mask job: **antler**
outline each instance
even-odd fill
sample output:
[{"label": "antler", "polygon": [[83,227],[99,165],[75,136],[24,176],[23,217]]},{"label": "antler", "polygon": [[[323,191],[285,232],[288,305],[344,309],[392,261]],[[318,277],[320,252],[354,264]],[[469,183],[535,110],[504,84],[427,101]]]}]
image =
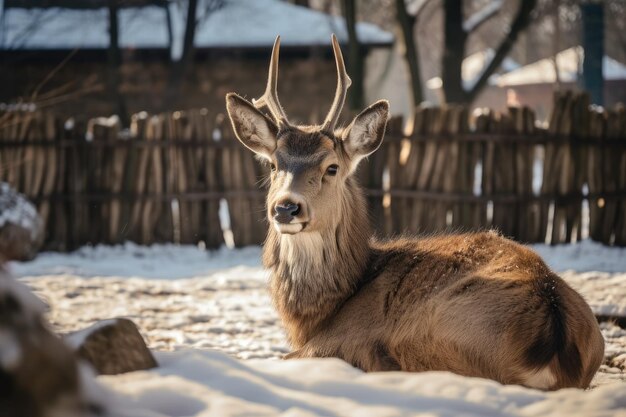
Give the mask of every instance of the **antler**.
[{"label": "antler", "polygon": [[259,109],[266,105],[277,123],[287,125],[289,124],[287,117],[279,101],[277,91],[278,67],[280,44],[280,36],[277,36],[273,47],[269,69],[267,85],[264,93],[259,99],[253,99],[253,105]]},{"label": "antler", "polygon": [[334,33],[332,36],[332,43],[336,64],[338,78],[336,91],[333,103],[329,112],[323,124],[322,129],[326,131],[333,131],[336,126],[346,99],[347,91],[351,84],[351,80],[347,73],[339,43]]}]

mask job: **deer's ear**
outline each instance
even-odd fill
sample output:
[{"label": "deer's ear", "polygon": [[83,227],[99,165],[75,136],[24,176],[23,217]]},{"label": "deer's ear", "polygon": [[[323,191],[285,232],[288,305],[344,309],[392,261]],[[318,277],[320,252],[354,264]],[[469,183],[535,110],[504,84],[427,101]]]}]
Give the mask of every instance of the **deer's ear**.
[{"label": "deer's ear", "polygon": [[389,112],[389,103],[384,99],[373,104],[361,112],[344,131],[343,136],[343,140],[344,148],[352,162],[351,169],[355,169],[361,159],[376,151],[382,142],[384,135]]},{"label": "deer's ear", "polygon": [[226,108],[235,133],[238,139],[248,148],[260,156],[269,159],[276,147],[276,137],[278,130],[277,125],[256,108],[248,101],[234,93],[230,93],[226,95]]}]

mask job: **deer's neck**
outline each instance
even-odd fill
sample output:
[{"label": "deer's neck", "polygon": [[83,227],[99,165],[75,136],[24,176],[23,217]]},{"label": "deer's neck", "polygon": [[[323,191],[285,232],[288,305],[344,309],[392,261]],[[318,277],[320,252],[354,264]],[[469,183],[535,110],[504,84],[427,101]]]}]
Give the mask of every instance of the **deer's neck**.
[{"label": "deer's neck", "polygon": [[321,231],[302,232],[294,235],[281,235],[271,228],[264,248],[264,265],[271,270],[271,295],[286,328],[291,344],[297,349],[310,339],[324,322],[333,316],[347,299],[354,294],[358,287],[368,262],[370,230],[367,216],[366,203],[361,190],[353,179],[349,179],[346,183],[340,207],[341,216],[332,228]]}]

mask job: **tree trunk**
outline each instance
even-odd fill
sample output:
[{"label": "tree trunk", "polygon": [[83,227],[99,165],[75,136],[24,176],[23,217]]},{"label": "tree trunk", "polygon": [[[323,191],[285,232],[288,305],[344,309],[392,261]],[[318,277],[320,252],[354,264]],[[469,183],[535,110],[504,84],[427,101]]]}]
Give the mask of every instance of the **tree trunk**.
[{"label": "tree trunk", "polygon": [[467,95],[467,103],[471,103],[487,84],[489,77],[499,68],[503,61],[512,49],[520,34],[527,28],[531,21],[531,14],[536,5],[537,0],[524,0],[519,3],[519,8],[515,17],[507,34],[496,50],[492,60],[485,69],[477,81]]},{"label": "tree trunk", "polygon": [[194,47],[194,43],[196,27],[196,15],[198,0],[188,0],[188,10],[186,18],[186,23],[184,37],[182,54],[180,62],[183,66],[183,70],[185,68],[193,57]]},{"label": "tree trunk", "polygon": [[584,50],[583,73],[583,85],[584,89],[590,92],[593,104],[603,105],[604,99],[604,88],[603,71],[602,67],[604,52],[604,11],[603,4],[599,3],[588,3],[580,6],[581,8],[583,20],[583,46]]},{"label": "tree trunk", "polygon": [[120,85],[119,67],[121,63],[121,59],[119,47],[118,5],[116,0],[109,0],[109,35],[110,39],[107,54],[108,77],[109,91],[111,95],[111,99],[114,104],[115,111],[118,115],[123,125],[127,127],[129,123],[125,102],[123,97],[119,89]]},{"label": "tree trunk", "polygon": [[405,58],[409,71],[411,86],[411,90],[413,102],[413,106],[419,105],[423,100],[423,93],[419,57],[419,50],[414,38],[414,30],[417,20],[417,16],[410,16],[407,11],[405,0],[396,0],[397,18],[402,32],[404,44],[404,52]]},{"label": "tree trunk", "polygon": [[168,4],[163,7],[166,15],[166,23],[168,38],[168,49],[171,53],[173,46],[173,35],[172,18],[170,9]]},{"label": "tree trunk", "polygon": [[553,62],[555,73],[555,78],[556,90],[559,91],[561,90],[561,82],[559,69],[559,65],[558,61],[557,56],[560,51],[561,24],[560,13],[560,0],[554,0],[553,22],[555,30],[553,41]]},{"label": "tree trunk", "polygon": [[464,104],[471,103],[484,88],[487,84],[489,78],[500,66],[513,47],[520,33],[527,28],[531,20],[531,14],[538,0],[520,0],[518,9],[509,31],[496,49],[494,56],[473,86],[466,90],[463,84],[462,73],[462,66],[465,55],[465,45],[468,35],[463,26],[463,2],[459,0],[444,0],[444,53],[442,61],[442,76],[444,95],[448,103],[460,103]]},{"label": "tree trunk", "polygon": [[182,55],[178,61],[173,62],[168,85],[167,98],[166,102],[168,106],[177,106],[181,91],[184,77],[189,68],[192,61],[195,49],[194,44],[197,17],[196,16],[198,0],[188,0],[188,7],[186,19],[186,23],[183,41]]},{"label": "tree trunk", "polygon": [[447,103],[464,103],[468,100],[466,91],[463,86],[462,71],[462,65],[465,55],[465,44],[467,39],[467,35],[463,28],[463,2],[460,0],[444,0],[444,51],[442,59],[442,75],[443,91]]},{"label": "tree trunk", "polygon": [[357,112],[361,110],[364,106],[364,58],[361,52],[361,47],[357,37],[356,28],[356,7],[355,0],[342,0],[343,12],[345,18],[349,40],[348,66],[348,70],[352,83],[348,96],[349,106],[352,111]]}]

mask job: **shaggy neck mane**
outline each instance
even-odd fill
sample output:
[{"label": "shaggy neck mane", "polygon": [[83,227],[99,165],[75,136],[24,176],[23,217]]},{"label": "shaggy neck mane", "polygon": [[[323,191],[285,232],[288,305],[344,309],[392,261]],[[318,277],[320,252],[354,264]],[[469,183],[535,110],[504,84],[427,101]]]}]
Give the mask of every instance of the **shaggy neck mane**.
[{"label": "shaggy neck mane", "polygon": [[336,219],[334,226],[322,231],[303,232],[293,235],[282,235],[270,227],[264,250],[263,260],[265,267],[271,270],[271,295],[286,328],[290,341],[294,348],[299,348],[312,337],[325,320],[333,316],[347,299],[353,295],[359,287],[368,261],[370,231],[365,202],[362,191],[353,179],[349,178],[345,184],[338,210],[342,215]]}]

